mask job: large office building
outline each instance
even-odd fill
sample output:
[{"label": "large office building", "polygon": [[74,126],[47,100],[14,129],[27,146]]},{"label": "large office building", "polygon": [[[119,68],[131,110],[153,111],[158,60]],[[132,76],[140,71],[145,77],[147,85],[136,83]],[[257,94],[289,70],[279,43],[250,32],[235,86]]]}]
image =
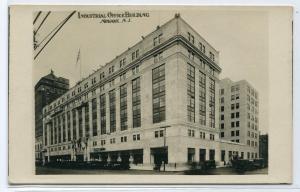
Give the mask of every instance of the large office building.
[{"label": "large office building", "polygon": [[152,169],[157,164],[166,163],[166,170],[183,170],[187,168],[188,163],[209,160],[215,160],[219,166],[225,161],[229,161],[231,152],[250,151],[252,147],[243,144],[219,139],[219,75],[221,71],[219,64],[219,53],[214,48],[177,14],[174,18],[144,37],[136,44],[104,66],[78,83],[63,95],[48,105],[43,109],[44,119],[43,123],[44,135],[43,139],[44,147],[44,161],[85,161],[130,162],[132,169]]},{"label": "large office building", "polygon": [[258,117],[259,111],[258,92],[245,80],[234,82],[229,79],[230,78],[226,78],[220,81],[220,135],[220,139],[228,140],[233,142],[245,144],[253,149],[247,152],[247,158],[258,158],[259,140],[259,121]]},{"label": "large office building", "polygon": [[35,143],[36,159],[41,159],[41,152],[43,144],[43,136],[43,107],[50,103],[65,93],[69,90],[69,80],[61,77],[57,77],[55,76],[53,71],[51,69],[51,72],[47,75],[43,77],[39,80],[35,86],[35,140],[36,138]]}]

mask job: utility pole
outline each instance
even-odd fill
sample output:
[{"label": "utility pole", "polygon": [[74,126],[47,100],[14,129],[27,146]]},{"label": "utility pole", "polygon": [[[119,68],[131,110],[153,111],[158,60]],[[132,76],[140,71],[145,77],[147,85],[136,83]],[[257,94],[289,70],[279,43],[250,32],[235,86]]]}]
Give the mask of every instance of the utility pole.
[{"label": "utility pole", "polygon": [[[167,154],[166,145],[166,128],[172,127],[168,125],[169,126],[163,126],[159,128],[164,128],[164,140],[163,147],[164,155],[169,155]],[[165,171],[165,163],[166,165],[165,160],[164,158],[163,165],[163,171]]]}]

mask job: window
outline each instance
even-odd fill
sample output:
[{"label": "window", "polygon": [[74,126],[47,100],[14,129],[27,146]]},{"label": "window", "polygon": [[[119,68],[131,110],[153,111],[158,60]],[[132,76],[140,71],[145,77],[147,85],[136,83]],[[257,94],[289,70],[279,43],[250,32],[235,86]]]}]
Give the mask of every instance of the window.
[{"label": "window", "polygon": [[236,121],[236,127],[239,127],[240,123],[239,121]]},{"label": "window", "polygon": [[189,50],[188,51],[188,55],[189,59],[194,60],[194,52],[193,52]]},{"label": "window", "polygon": [[188,64],[187,75],[187,96],[188,100],[187,109],[188,115],[187,113],[188,121],[191,122],[195,122],[195,69],[192,65]]},{"label": "window", "polygon": [[113,78],[110,82],[109,80],[109,87],[115,86],[114,85],[114,80]]},{"label": "window", "polygon": [[126,72],[120,75],[120,81],[124,81],[126,78]]},{"label": "window", "polygon": [[153,111],[153,123],[157,123],[165,120],[165,66],[164,64],[160,66],[153,69],[152,72],[152,85]]},{"label": "window", "polygon": [[231,110],[234,110],[234,106],[235,108],[234,104],[231,104]]},{"label": "window", "polygon": [[137,79],[132,80],[132,104],[133,122],[133,128],[140,127],[141,125],[141,111],[140,106],[141,108],[140,91],[140,77],[136,78]]},{"label": "window", "polygon": [[235,132],[233,131],[231,131],[231,136],[235,136]]},{"label": "window", "polygon": [[[72,120],[73,128],[72,133],[73,131],[73,139],[74,139],[78,138],[76,136],[76,121],[77,123],[76,118],[76,109],[72,109]],[[52,137],[52,134],[51,135]]]},{"label": "window", "polygon": [[192,43],[194,44],[194,37],[189,31],[188,33],[188,40]]},{"label": "window", "polygon": [[127,142],[127,136],[123,136],[122,138],[121,136],[121,142],[124,143],[122,142]]},{"label": "window", "polygon": [[236,118],[239,118],[239,112],[236,112]]},{"label": "window", "polygon": [[115,144],[115,138],[111,138],[110,140],[110,144]]},{"label": "window", "polygon": [[139,73],[139,66],[137,66],[132,69],[132,74],[135,75]]},{"label": "window", "polygon": [[93,98],[92,101],[92,134],[93,136],[97,136],[97,102],[96,98]]},{"label": "window", "polygon": [[115,132],[116,130],[116,99],[115,90],[111,90],[109,93],[109,101],[110,107],[109,105],[110,115],[110,133]]},{"label": "window", "polygon": [[128,125],[127,124],[127,85],[125,84],[121,86],[120,87],[120,115],[121,127],[121,131],[126,130]]},{"label": "window", "polygon": [[224,89],[222,88],[220,92],[221,95],[224,95]]},{"label": "window", "polygon": [[106,134],[106,103],[105,103],[106,101],[105,94],[104,94],[100,96],[100,116],[101,132],[100,130],[101,134],[101,135]]},{"label": "window", "polygon": [[105,140],[101,140],[101,146],[105,145],[106,143],[106,141]]},{"label": "window", "polygon": [[209,92],[209,115],[210,127],[215,128],[215,81],[211,78],[210,77]]},{"label": "window", "polygon": [[231,118],[232,120],[235,116],[235,114],[233,113],[231,113]]},{"label": "window", "polygon": [[85,111],[85,137],[89,137],[90,136],[89,133],[90,128],[89,123],[89,105],[88,105],[84,107]]},{"label": "window", "polygon": [[155,131],[155,138],[162,137],[164,137],[164,130],[158,130],[160,131]]},{"label": "window", "polygon": [[65,142],[66,140],[66,127],[65,123],[66,119],[65,121],[65,116],[63,113],[61,117],[62,123],[62,132],[63,130],[62,138],[62,142]]},{"label": "window", "polygon": [[231,122],[231,128],[234,128],[235,127],[235,123],[233,122]]},{"label": "window", "polygon": [[85,90],[87,87],[88,89],[88,83],[87,81],[84,85]]},{"label": "window", "polygon": [[231,95],[231,100],[234,100],[235,99],[235,95]]},{"label": "window", "polygon": [[250,146],[250,140],[247,140],[247,145]]},{"label": "window", "polygon": [[234,135],[239,136],[239,130],[236,130],[236,134]]},{"label": "window", "polygon": [[201,125],[206,125],[206,75],[200,71],[199,72],[200,75],[199,80],[199,118],[200,116],[199,120]]},{"label": "window", "polygon": [[224,114],[221,114],[221,120],[224,120]]},{"label": "window", "polygon": [[154,37],[153,42],[153,46],[159,45],[161,43],[162,35],[163,34],[160,34],[156,37]]},{"label": "window", "polygon": [[239,103],[236,103],[236,109],[239,109]]},{"label": "window", "polygon": [[224,97],[221,97],[221,104],[225,103],[224,102]]},{"label": "window", "polygon": [[231,86],[231,92],[234,92],[235,91],[235,87],[233,86]]},{"label": "window", "polygon": [[220,135],[221,138],[225,137],[224,136],[224,132],[221,132]]},{"label": "window", "polygon": [[136,51],[132,53],[132,60],[134,60],[138,58],[139,56],[139,49],[137,50]]},{"label": "window", "polygon": [[100,79],[101,81],[104,77],[105,79],[105,72],[101,72],[103,73],[100,73]]},{"label": "window", "polygon": [[133,137],[133,141],[139,141],[140,139],[140,134],[134,134]]},{"label": "window", "polygon": [[221,129],[224,129],[224,123],[221,123]]},{"label": "window", "polygon": [[112,67],[109,67],[109,74],[113,73],[114,71],[114,66],[110,66]]},{"label": "window", "polygon": [[200,137],[201,139],[205,139],[205,132],[200,132]]},{"label": "window", "polygon": [[221,106],[221,112],[224,112],[224,106]]},{"label": "window", "polygon": [[78,116],[79,130],[79,138],[83,137],[83,126],[82,128],[83,124],[83,116],[82,118],[83,114],[83,109],[85,108],[82,108],[78,110]]},{"label": "window", "polygon": [[240,142],[238,138],[237,140],[234,141],[238,143]]},{"label": "window", "polygon": [[210,59],[213,61],[215,61],[215,55],[211,52],[209,52],[210,56]]},{"label": "window", "polygon": [[156,63],[162,60],[163,58],[163,53],[161,52],[155,55],[154,56],[154,63]]},{"label": "window", "polygon": [[191,137],[195,137],[195,130],[192,130],[188,129],[188,136]]},{"label": "window", "polygon": [[126,58],[124,58],[120,60],[120,68],[124,67],[126,63]]},{"label": "window", "polygon": [[210,140],[215,140],[214,135],[215,134],[210,134]]},{"label": "window", "polygon": [[239,94],[236,94],[236,100],[240,99],[239,98]]}]

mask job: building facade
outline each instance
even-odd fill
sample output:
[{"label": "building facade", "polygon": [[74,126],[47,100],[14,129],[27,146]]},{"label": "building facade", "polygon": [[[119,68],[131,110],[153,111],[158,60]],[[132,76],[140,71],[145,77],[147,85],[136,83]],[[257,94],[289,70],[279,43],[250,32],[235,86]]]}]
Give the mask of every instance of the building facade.
[{"label": "building facade", "polygon": [[55,76],[53,71],[51,70],[50,74],[47,75],[43,77],[39,80],[35,86],[35,140],[36,138],[35,145],[36,159],[41,159],[41,153],[43,137],[43,107],[50,103],[65,93],[69,90],[69,80],[61,77],[57,77]]},{"label": "building facade", "polygon": [[226,140],[233,142],[244,144],[250,147],[251,150],[244,154],[247,158],[258,158],[259,140],[259,102],[258,93],[247,81],[243,80],[235,82],[231,81],[228,77],[220,81],[220,138]]},{"label": "building facade", "polygon": [[230,158],[227,154],[222,160],[221,150],[221,144],[227,145],[226,150],[231,147],[237,151],[246,150],[248,146],[219,140],[219,76],[221,69],[218,62],[220,54],[188,24],[177,13],[175,17],[146,36],[142,40],[88,77],[78,83],[62,96],[43,108],[44,119],[43,123],[44,133],[43,141],[45,150],[44,161],[59,161],[63,160],[76,161],[130,162],[132,169],[151,169],[158,164],[166,163],[166,170],[183,170],[187,168],[188,163],[209,160],[215,160],[218,164],[222,164],[221,160],[226,161]]}]

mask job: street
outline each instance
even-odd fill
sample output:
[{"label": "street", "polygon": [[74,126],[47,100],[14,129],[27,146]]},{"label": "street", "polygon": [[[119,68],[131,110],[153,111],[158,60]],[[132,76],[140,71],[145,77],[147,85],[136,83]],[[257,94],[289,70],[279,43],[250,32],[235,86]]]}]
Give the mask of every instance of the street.
[{"label": "street", "polygon": [[[90,170],[84,169],[60,169],[56,168],[44,167],[37,166],[36,169],[36,174],[39,175],[54,175],[58,174],[71,175],[77,174],[76,175],[106,175],[110,174],[131,175],[155,175],[159,174],[164,175],[182,175],[186,174],[183,171],[171,172],[156,171],[140,170],[114,170],[92,169],[88,169]],[[232,168],[224,167],[221,168],[213,169],[208,172],[207,175],[238,175],[238,173],[234,172]],[[244,175],[265,174],[269,173],[268,172],[268,168],[262,168],[264,169],[259,169],[245,172]]]}]

